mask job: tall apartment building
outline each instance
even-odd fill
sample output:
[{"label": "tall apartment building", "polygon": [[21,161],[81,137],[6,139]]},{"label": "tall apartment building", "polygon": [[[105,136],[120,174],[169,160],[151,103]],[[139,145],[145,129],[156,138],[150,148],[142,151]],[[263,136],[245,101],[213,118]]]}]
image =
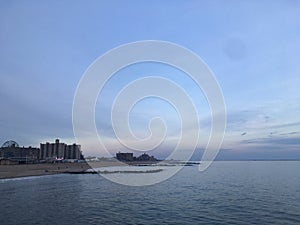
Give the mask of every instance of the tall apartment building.
[{"label": "tall apartment building", "polygon": [[48,143],[48,142],[44,144],[42,142],[40,145],[40,160],[55,159],[59,158],[62,159],[83,159],[83,157],[81,151],[81,146],[76,144],[68,145],[64,143],[59,142],[59,139],[57,139],[56,138],[55,143]]}]

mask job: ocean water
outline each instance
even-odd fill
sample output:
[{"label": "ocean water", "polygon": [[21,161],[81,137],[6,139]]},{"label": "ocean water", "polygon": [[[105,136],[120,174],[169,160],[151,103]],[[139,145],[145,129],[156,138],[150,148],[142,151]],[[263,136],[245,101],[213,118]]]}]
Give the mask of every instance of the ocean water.
[{"label": "ocean water", "polygon": [[12,224],[106,224],[300,224],[300,162],[268,161],[258,161],[254,162],[215,162],[206,172],[199,172],[197,166],[188,166],[171,178],[156,185],[140,187],[133,187],[116,184],[96,174],[65,174],[49,176],[0,180],[0,199],[1,225]]}]

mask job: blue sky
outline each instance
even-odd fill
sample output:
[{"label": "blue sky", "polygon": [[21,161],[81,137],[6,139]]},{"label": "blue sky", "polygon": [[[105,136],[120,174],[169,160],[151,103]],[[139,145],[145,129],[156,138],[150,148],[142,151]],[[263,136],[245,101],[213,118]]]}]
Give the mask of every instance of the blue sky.
[{"label": "blue sky", "polygon": [[[72,126],[72,103],[76,88],[84,72],[94,60],[109,50],[122,44],[143,40],[161,40],[173,42],[186,47],[200,56],[208,65],[214,73],[222,89],[227,109],[227,129],[219,158],[228,159],[300,159],[300,68],[299,64],[300,52],[300,1],[132,1],[0,1],[0,76],[1,80],[0,97],[1,104],[0,125],[0,143],[12,139],[25,146],[30,145],[37,146],[42,141],[50,141],[58,137],[67,142],[75,142]],[[109,121],[111,104],[114,96],[127,83],[139,77],[153,74],[166,77],[181,85],[192,97],[199,113],[202,135],[207,138],[209,130],[209,108],[203,94],[196,87],[190,79],[181,72],[164,65],[143,64],[126,68],[115,75],[109,82],[99,97],[96,109],[96,121],[100,134],[106,137],[107,143],[112,152],[123,149],[116,143]],[[179,125],[175,110],[160,99],[149,99],[138,104],[131,115],[132,126],[137,135],[146,136],[148,120],[154,116],[163,116],[169,128],[168,133],[171,138],[153,153],[164,157],[174,146]],[[206,146],[204,142],[199,144],[199,150]],[[97,146],[85,146],[90,149],[97,149]]]}]

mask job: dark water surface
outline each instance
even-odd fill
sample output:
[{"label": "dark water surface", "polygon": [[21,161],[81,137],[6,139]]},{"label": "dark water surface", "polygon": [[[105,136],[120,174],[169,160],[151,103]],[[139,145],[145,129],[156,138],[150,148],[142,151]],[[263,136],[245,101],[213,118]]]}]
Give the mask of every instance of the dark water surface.
[{"label": "dark water surface", "polygon": [[119,185],[111,182],[100,176],[92,174],[84,174],[72,175],[68,174],[5,180],[0,180],[1,205],[0,203],[1,220],[0,224],[127,224],[300,224],[300,162],[285,162],[281,161],[273,162],[216,162],[205,172],[200,173],[197,166],[186,167],[179,173],[170,179],[157,185],[142,187],[131,187]]}]

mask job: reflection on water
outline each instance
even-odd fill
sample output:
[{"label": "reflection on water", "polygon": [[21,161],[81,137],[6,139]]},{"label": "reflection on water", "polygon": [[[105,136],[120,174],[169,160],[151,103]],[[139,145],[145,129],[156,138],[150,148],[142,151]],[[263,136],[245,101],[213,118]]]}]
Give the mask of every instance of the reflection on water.
[{"label": "reflection on water", "polygon": [[[1,224],[145,224],[282,224],[300,224],[300,162],[215,162],[207,171],[200,173],[197,166],[184,167],[179,173],[166,181],[152,186],[134,187],[115,184],[96,174],[64,174],[49,176],[0,181],[1,201],[0,208],[2,217]],[[111,176],[118,175],[127,176],[132,174],[111,174]],[[109,168],[114,171],[119,168]],[[148,170],[144,166],[141,170]]]}]

